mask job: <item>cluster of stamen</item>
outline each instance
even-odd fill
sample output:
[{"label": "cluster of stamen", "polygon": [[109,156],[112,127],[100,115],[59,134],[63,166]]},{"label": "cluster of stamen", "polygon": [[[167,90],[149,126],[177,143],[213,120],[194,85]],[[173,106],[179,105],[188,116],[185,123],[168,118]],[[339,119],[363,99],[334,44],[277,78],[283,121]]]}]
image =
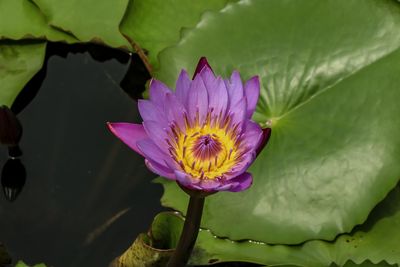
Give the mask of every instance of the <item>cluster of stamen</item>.
[{"label": "cluster of stamen", "polygon": [[170,138],[166,140],[169,147],[170,154],[181,170],[189,174],[193,177],[201,179],[218,179],[234,170],[236,164],[246,152],[242,140],[241,130],[238,124],[232,124],[232,114],[223,114],[213,115],[213,109],[210,109],[203,123],[199,123],[199,111],[193,121],[189,120],[186,114],[184,115],[185,121],[185,126],[183,130],[174,122],[170,124],[169,131]]}]

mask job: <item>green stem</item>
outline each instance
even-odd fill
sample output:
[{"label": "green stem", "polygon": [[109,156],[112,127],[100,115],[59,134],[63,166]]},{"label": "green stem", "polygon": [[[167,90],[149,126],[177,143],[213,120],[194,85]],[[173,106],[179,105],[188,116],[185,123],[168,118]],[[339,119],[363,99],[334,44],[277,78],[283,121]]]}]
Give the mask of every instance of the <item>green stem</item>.
[{"label": "green stem", "polygon": [[184,267],[188,261],[193,248],[196,241],[200,226],[203,209],[205,198],[201,196],[190,196],[190,199],[187,211],[187,213],[183,229],[180,238],[179,242],[176,248],[174,253],[168,262],[167,267]]}]

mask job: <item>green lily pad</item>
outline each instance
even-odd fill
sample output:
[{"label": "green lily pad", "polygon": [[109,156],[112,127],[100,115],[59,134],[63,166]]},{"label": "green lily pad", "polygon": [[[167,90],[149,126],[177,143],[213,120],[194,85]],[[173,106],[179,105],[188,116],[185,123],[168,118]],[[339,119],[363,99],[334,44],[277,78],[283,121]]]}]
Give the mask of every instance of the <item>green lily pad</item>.
[{"label": "green lily pad", "polygon": [[52,41],[65,41],[69,43],[77,41],[74,37],[64,32],[58,30],[48,25],[44,16],[41,12],[38,7],[34,5],[31,1],[23,0],[4,0],[0,2],[0,39],[11,39],[15,40],[22,39],[30,39],[34,38],[45,39]]},{"label": "green lily pad", "polygon": [[120,27],[122,33],[123,33],[148,52],[149,62],[152,66],[156,67],[158,62],[157,57],[158,53],[163,49],[177,42],[180,36],[180,32],[183,27],[193,27],[200,19],[202,13],[208,10],[219,10],[223,8],[229,0],[209,0],[195,1],[177,0],[171,1],[149,0],[135,0],[130,3]]},{"label": "green lily pad", "polygon": [[0,97],[0,106],[5,105],[10,107],[19,93],[30,79],[41,69],[44,60],[45,54],[46,43],[30,42],[22,42],[0,41],[0,80],[1,84]]},{"label": "green lily pad", "polygon": [[[186,32],[178,44],[162,52],[160,56],[160,68],[154,75],[172,87],[181,68],[193,71],[200,56],[207,56],[216,73],[227,77],[233,69],[238,69],[246,79],[253,75],[259,75],[262,82],[261,96],[254,119],[261,123],[269,122],[272,126],[272,136],[268,145],[250,169],[254,177],[254,184],[249,190],[239,193],[219,193],[209,197],[206,203],[202,226],[212,230],[215,235],[236,240],[248,239],[277,244],[296,244],[312,239],[332,240],[340,233],[350,232],[353,227],[364,222],[372,208],[394,187],[400,176],[400,106],[398,102],[400,98],[400,5],[397,1],[381,0],[330,0],[322,2],[318,0],[284,0],[280,1],[246,0],[226,7],[223,11],[207,13],[195,28]],[[165,193],[162,200],[164,205],[185,212],[187,198],[173,182],[164,181]]]},{"label": "green lily pad", "polygon": [[72,34],[78,39],[83,42],[93,42],[105,44],[113,47],[129,49],[129,44],[119,31],[119,25],[124,15],[129,0],[108,1],[88,0],[71,0],[67,1],[49,0],[32,0],[45,15],[50,25]]},{"label": "green lily pad", "polygon": [[[194,265],[206,265],[221,262],[250,262],[262,264],[269,266],[289,266],[310,267],[343,266],[347,267],[354,266],[368,267],[373,266],[400,266],[400,189],[398,185],[372,212],[366,222],[362,226],[358,226],[351,234],[344,234],[339,236],[332,242],[318,240],[308,241],[301,245],[273,245],[249,240],[235,241],[216,237],[210,230],[201,229],[193,252],[189,262]],[[183,226],[183,218],[175,213],[165,212],[156,216],[152,225],[152,229],[158,229],[152,238],[164,243],[169,245],[163,248],[174,248],[176,244]]]}]

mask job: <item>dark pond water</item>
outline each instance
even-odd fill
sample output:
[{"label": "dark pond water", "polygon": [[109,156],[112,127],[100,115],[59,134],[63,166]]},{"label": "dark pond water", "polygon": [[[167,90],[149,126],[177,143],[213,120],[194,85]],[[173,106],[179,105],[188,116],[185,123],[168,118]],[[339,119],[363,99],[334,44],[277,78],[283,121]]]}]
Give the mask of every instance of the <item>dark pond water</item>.
[{"label": "dark pond water", "polygon": [[[113,54],[107,49],[99,47],[90,47],[91,54],[87,51],[88,47],[74,47],[67,51],[65,46],[52,44],[48,49],[47,71],[43,70],[21,95],[13,109],[19,112],[18,116],[23,126],[23,134],[20,144],[23,154],[21,160],[26,170],[26,180],[22,190],[14,201],[7,200],[3,191],[0,197],[0,241],[5,244],[14,261],[22,259],[28,263],[44,262],[51,266],[63,267],[76,266],[107,266],[111,260],[122,253],[132,242],[138,233],[146,231],[153,218],[162,208],[159,203],[162,192],[161,186],[150,182],[156,176],[146,169],[143,159],[115,138],[106,128],[106,121],[140,121],[136,103],[131,96],[139,96],[147,76],[139,71],[143,68],[135,57],[131,65],[129,56],[122,53]],[[9,157],[5,146],[0,148],[0,169],[4,166]],[[131,79],[123,78],[129,70]],[[128,93],[120,88],[121,80],[125,89]]]}]

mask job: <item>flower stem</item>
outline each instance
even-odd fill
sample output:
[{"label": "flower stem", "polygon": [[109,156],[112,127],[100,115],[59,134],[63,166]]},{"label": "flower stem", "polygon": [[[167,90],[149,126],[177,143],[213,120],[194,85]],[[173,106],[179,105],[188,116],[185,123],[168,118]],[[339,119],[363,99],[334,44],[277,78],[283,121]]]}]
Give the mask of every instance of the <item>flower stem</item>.
[{"label": "flower stem", "polygon": [[202,196],[195,196],[191,195],[190,198],[185,221],[178,245],[177,246],[174,253],[168,262],[167,267],[184,267],[189,259],[190,256],[198,235],[203,209],[205,198]]}]

